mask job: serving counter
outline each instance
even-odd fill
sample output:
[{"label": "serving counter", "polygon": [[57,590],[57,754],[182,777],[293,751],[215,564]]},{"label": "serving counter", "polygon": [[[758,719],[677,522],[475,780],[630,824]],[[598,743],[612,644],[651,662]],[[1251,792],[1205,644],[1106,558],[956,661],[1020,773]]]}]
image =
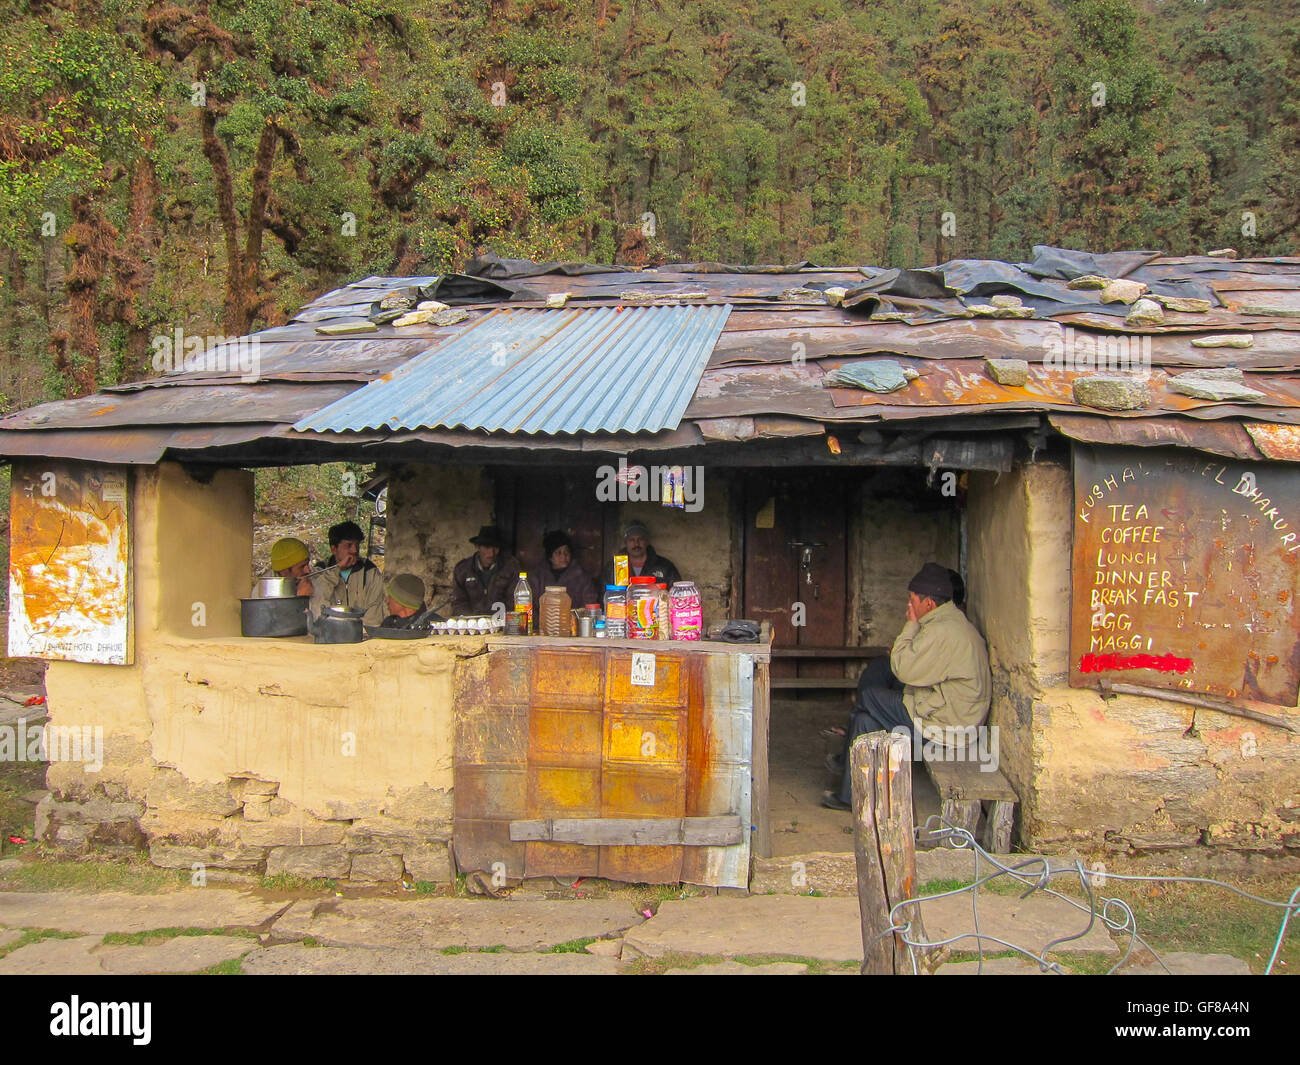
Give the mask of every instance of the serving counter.
[{"label": "serving counter", "polygon": [[463,660],[456,672],[454,707],[454,844],[457,867],[503,878],[550,876],[571,879],[588,876],[624,881],[746,888],[751,850],[764,856],[770,848],[767,818],[767,742],[770,645],[710,642],[495,636],[486,638],[486,654]]}]

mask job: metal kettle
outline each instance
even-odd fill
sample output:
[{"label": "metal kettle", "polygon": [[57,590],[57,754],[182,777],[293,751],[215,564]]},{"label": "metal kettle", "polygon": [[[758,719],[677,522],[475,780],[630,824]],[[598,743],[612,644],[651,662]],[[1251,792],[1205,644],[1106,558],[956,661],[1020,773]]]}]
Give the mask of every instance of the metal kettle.
[{"label": "metal kettle", "polygon": [[363,620],[365,611],[334,606],[326,606],[322,611],[320,616],[313,621],[312,632],[314,642],[318,644],[335,644],[358,643],[365,639]]}]

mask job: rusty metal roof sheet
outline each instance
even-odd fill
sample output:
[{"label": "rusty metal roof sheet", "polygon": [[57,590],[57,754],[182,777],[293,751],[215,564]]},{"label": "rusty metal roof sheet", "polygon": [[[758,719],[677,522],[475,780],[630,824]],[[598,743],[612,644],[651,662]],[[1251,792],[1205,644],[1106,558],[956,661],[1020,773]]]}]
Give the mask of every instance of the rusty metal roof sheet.
[{"label": "rusty metal roof sheet", "polygon": [[726,305],[626,309],[496,310],[450,340],[351,395],[296,422],[295,429],[340,432],[374,428],[407,429],[446,427],[540,434],[611,432],[652,432],[676,428],[731,308]]},{"label": "rusty metal roof sheet", "polygon": [[[467,448],[479,451],[562,447],[554,432],[577,432],[580,449],[689,447],[706,439],[721,446],[816,434],[845,423],[910,422],[1001,426],[1007,417],[1072,414],[1179,441],[1177,432],[1153,428],[1171,420],[1187,434],[1183,446],[1229,446],[1206,435],[1201,424],[1217,423],[1239,440],[1238,419],[1258,428],[1253,446],[1263,455],[1295,461],[1291,430],[1300,415],[1300,259],[1169,257],[1143,251],[1099,255],[1037,247],[1032,263],[1010,264],[963,260],[915,271],[797,264],[747,267],[697,262],[649,269],[482,260],[482,276],[369,277],[317,297],[292,322],[257,333],[257,380],[220,365],[220,347],[193,369],[123,384],[91,397],[47,404],[0,419],[0,454],[61,453],[152,462],[166,450],[191,452],[259,432],[267,447],[258,456],[397,445],[392,418],[426,418],[376,401],[373,432],[298,431],[335,403],[360,406],[398,382],[417,400],[412,368],[431,368],[431,396],[461,409],[441,412],[457,424],[501,427],[492,434],[453,428],[419,430],[428,438],[402,437],[404,447]],[[603,315],[626,325],[650,314],[702,320],[731,308],[713,343],[700,339],[708,365],[698,378],[682,378],[680,430],[612,435],[589,427],[599,420],[583,375],[595,349],[563,329],[544,373],[526,357],[475,376],[463,372],[483,350],[438,379],[438,354],[491,321]],[[1044,352],[1069,338],[1141,338],[1151,353],[1151,404],[1141,411],[1110,414],[1075,405],[1070,384],[1077,371],[1046,373]],[[1066,287],[1068,278],[1091,270],[1141,281],[1170,296],[1204,293],[1209,313],[1166,312],[1163,324],[1132,329],[1124,324],[1124,305],[1101,305]],[[366,334],[322,336],[318,326],[365,320],[387,292],[453,301],[469,318],[447,327],[381,325]],[[1266,398],[1260,403],[1199,401],[1168,391],[1167,376],[1182,369],[1236,365]],[[823,386],[825,373],[846,364],[889,358],[919,371],[916,381],[888,396]],[[642,399],[651,413],[671,405],[653,374],[636,376],[638,327],[609,353],[612,378],[636,381],[639,394],[618,393],[626,415],[654,422],[632,408]],[[1022,358],[1031,364],[1030,384],[1020,390],[996,385],[982,369],[984,358]],[[1021,295],[1035,317],[1020,319],[979,316],[968,307],[1000,292]],[[1212,332],[1250,335],[1248,348],[1197,348],[1191,342]],[[543,310],[544,296],[568,293],[565,311]],[[846,289],[855,307],[832,306],[831,286]],[[505,374],[519,387],[506,390],[486,384]]]}]

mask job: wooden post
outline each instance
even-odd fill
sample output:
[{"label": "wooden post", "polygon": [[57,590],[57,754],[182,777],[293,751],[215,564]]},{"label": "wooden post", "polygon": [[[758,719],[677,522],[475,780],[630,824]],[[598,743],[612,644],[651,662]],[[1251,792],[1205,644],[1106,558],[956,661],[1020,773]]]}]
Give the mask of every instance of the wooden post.
[{"label": "wooden post", "polygon": [[751,850],[755,857],[766,858],[771,856],[772,846],[770,818],[769,767],[770,666],[765,657],[760,659],[756,656],[754,663],[751,763],[752,786],[751,801],[754,829]]},{"label": "wooden post", "polygon": [[[917,886],[913,825],[911,742],[906,735],[878,732],[860,736],[849,751],[855,826],[855,848],[862,937],[864,947],[863,974],[910,974],[913,970],[906,945],[898,934],[882,935],[890,926],[890,908],[904,899],[914,897]],[[900,911],[899,921],[911,920],[913,938],[924,938],[919,905]]]}]

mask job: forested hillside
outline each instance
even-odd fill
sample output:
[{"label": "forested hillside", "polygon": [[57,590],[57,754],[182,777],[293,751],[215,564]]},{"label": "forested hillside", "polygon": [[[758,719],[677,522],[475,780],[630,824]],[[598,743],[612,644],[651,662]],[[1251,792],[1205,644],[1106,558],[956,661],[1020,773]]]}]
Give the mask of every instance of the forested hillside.
[{"label": "forested hillside", "polygon": [[1022,259],[1036,242],[1088,248],[1143,247],[1183,254],[1231,245],[1243,255],[1295,253],[1300,213],[1300,4],[1283,0],[861,0],[463,0],[459,2],[280,0],[177,3],[0,3],[5,33],[0,46],[0,336],[5,410],[151,373],[150,338],[160,333],[237,334],[279,322],[310,297],[365,273],[428,273],[460,268],[476,253],[643,264],[667,261],[915,265],[973,256]]}]

